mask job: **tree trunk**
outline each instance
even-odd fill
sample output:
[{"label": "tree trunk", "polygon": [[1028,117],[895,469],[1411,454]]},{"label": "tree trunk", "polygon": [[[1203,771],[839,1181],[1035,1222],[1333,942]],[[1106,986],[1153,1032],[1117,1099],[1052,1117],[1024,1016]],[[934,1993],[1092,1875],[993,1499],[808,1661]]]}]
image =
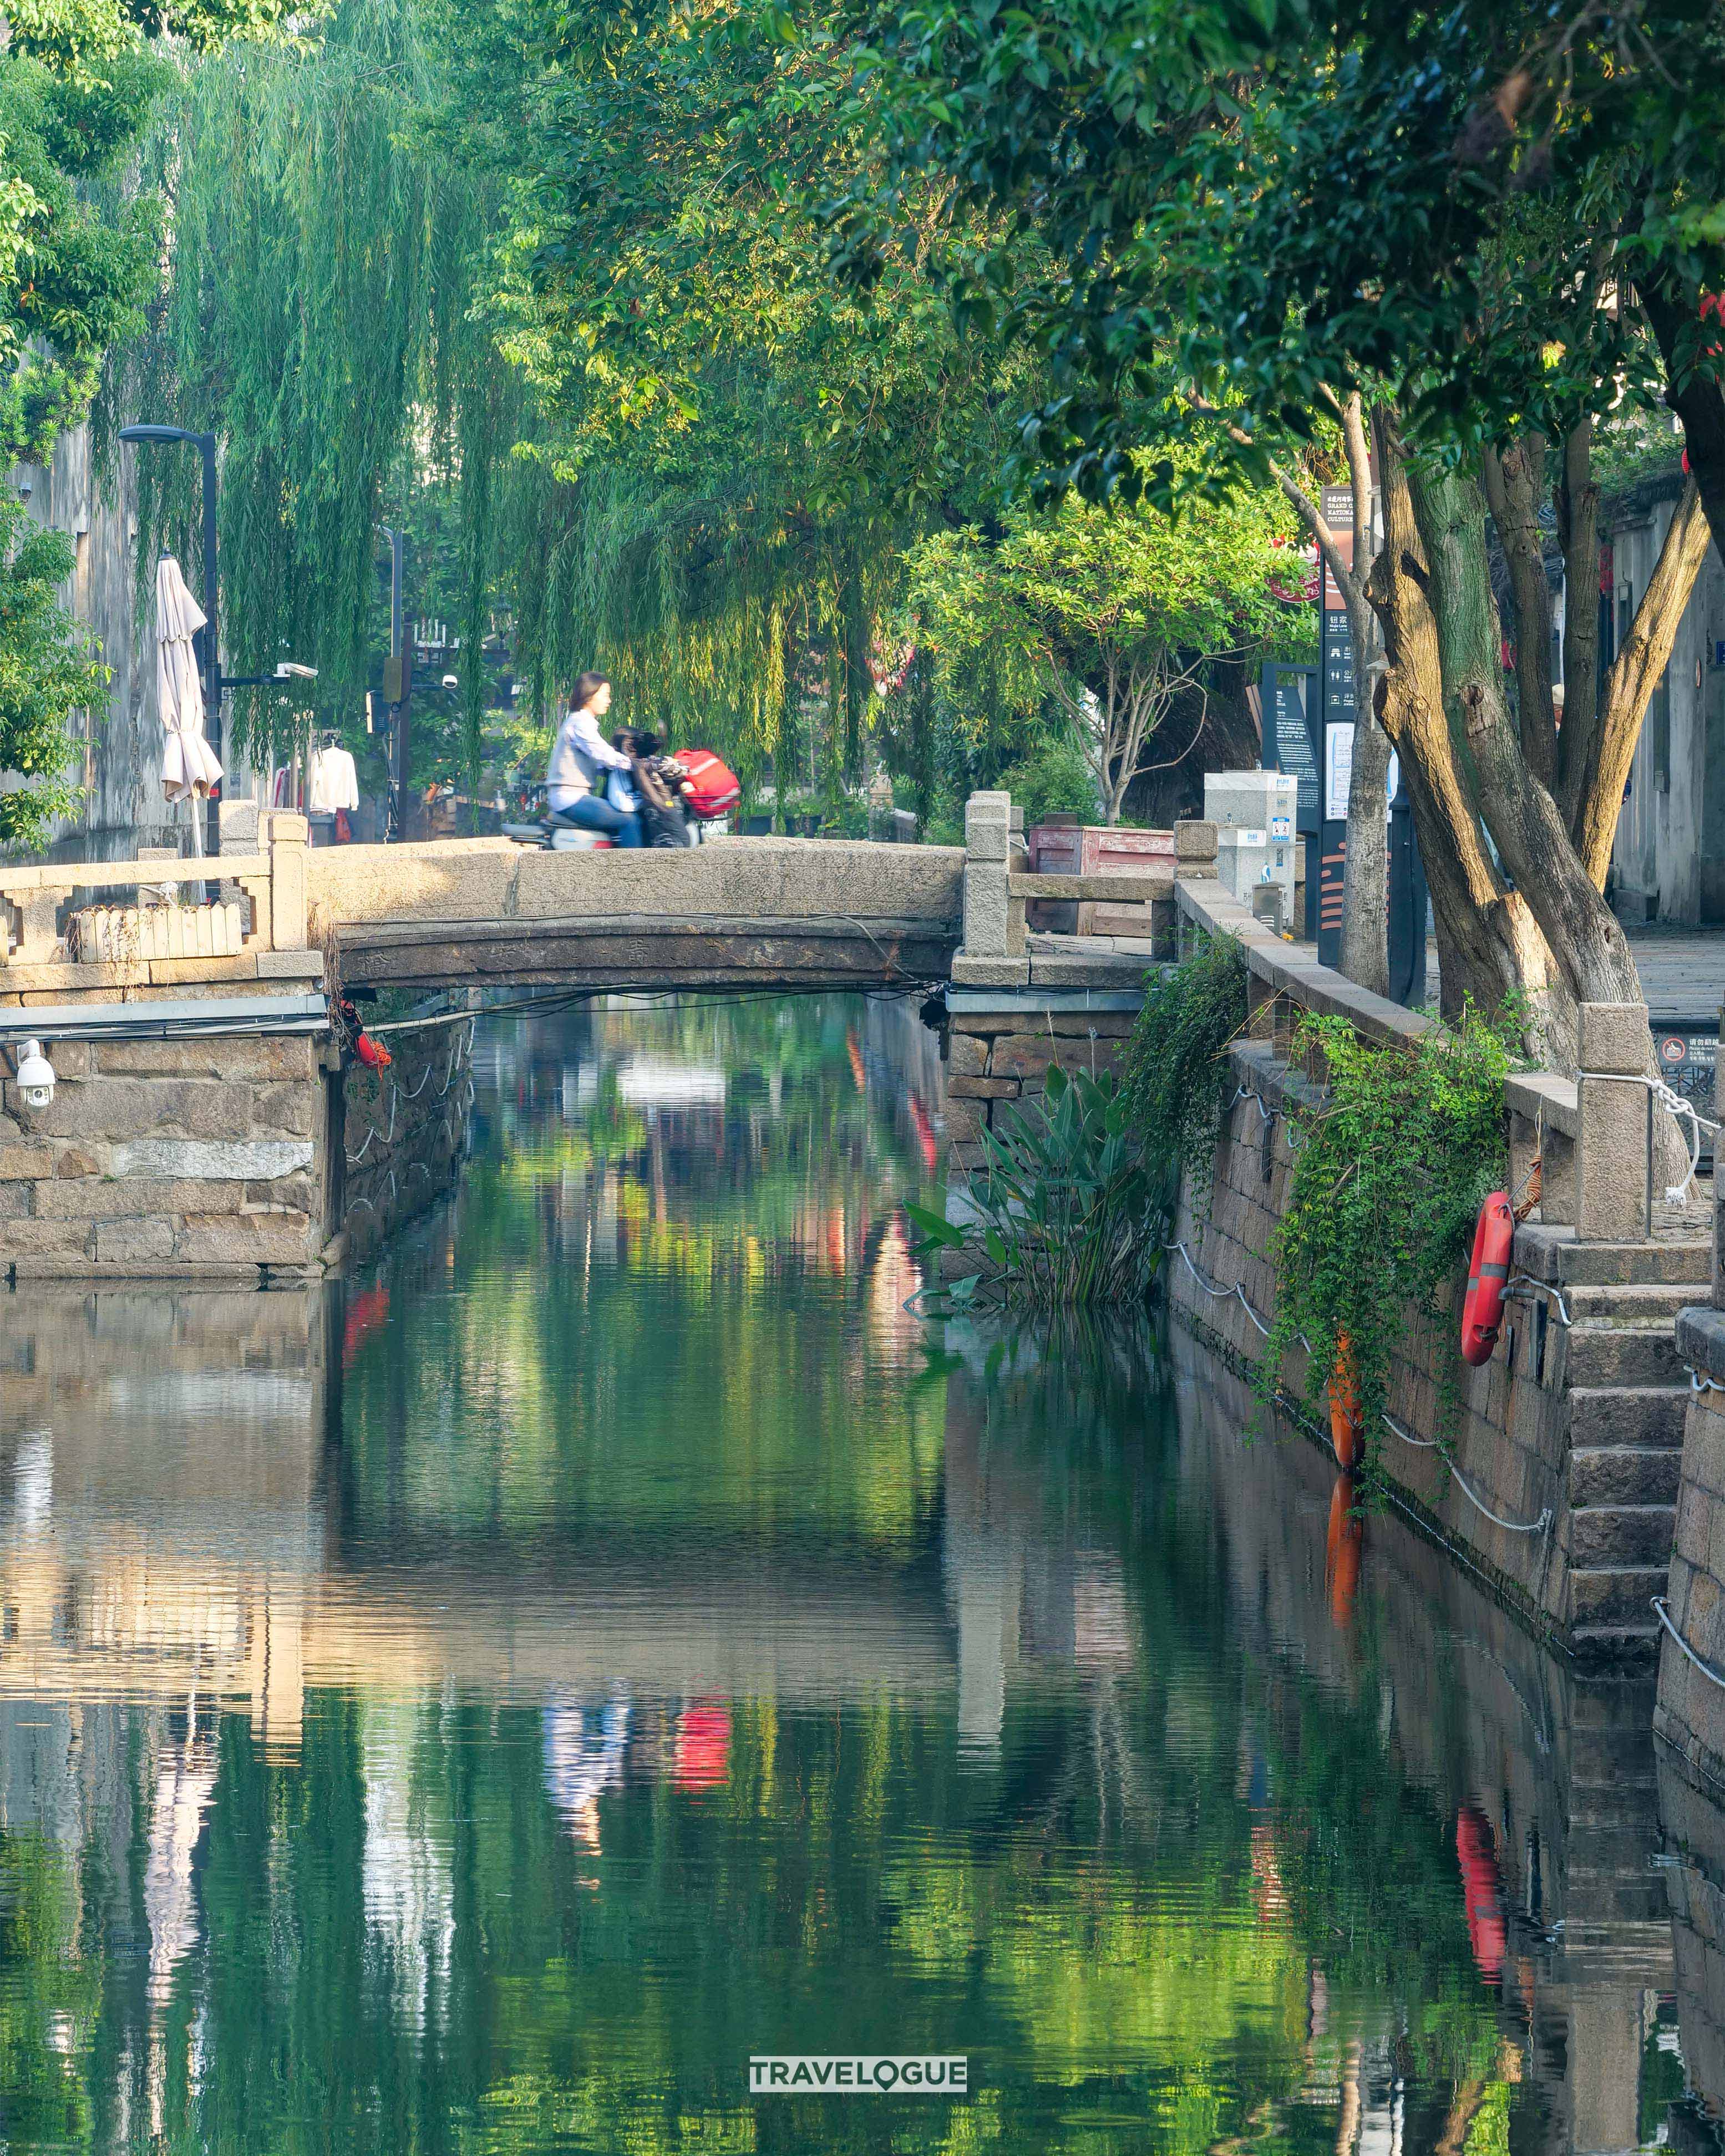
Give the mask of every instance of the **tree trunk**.
[{"label": "tree trunk", "polygon": [[1348,466],[1352,509],[1351,575],[1337,579],[1347,610],[1354,656],[1356,716],[1346,836],[1341,968],[1346,977],[1373,993],[1389,994],[1387,777],[1392,747],[1376,715],[1376,687],[1384,665],[1381,629],[1365,593],[1372,549],[1371,457],[1361,396],[1355,391],[1337,406]]},{"label": "tree trunk", "polygon": [[1384,727],[1362,696],[1358,706],[1348,813],[1341,971],[1352,981],[1371,992],[1387,996],[1389,984],[1388,945],[1388,819],[1387,777],[1393,747]]},{"label": "tree trunk", "polygon": [[[1430,574],[1414,516],[1404,458],[1392,412],[1382,408],[1374,415],[1384,523],[1384,544],[1373,568],[1369,595],[1383,628],[1387,666],[1379,697],[1380,716],[1402,759],[1438,933],[1442,1013],[1454,1020],[1470,998],[1481,1011],[1494,1014],[1512,993],[1527,1002],[1528,1051],[1538,1054],[1552,1027],[1552,970],[1543,940],[1522,897],[1507,890],[1481,835],[1476,810],[1445,717],[1438,628],[1426,598]],[[1573,1040],[1573,1014],[1558,1028]]]},{"label": "tree trunk", "polygon": [[1563,639],[1564,691],[1562,731],[1558,740],[1559,805],[1572,828],[1581,771],[1588,759],[1588,746],[1597,722],[1599,642],[1599,495],[1591,468],[1593,418],[1588,414],[1565,437],[1562,477],[1556,495],[1558,536],[1564,559],[1565,616]]},{"label": "tree trunk", "polygon": [[1578,854],[1594,883],[1603,891],[1625,790],[1649,702],[1670,661],[1678,629],[1710,543],[1710,531],[1693,477],[1685,484],[1646,590],[1635,611],[1630,634],[1607,675],[1598,723],[1593,732],[1589,769],[1579,775],[1577,800],[1570,819]]},{"label": "tree trunk", "polygon": [[1500,452],[1487,447],[1481,461],[1486,494],[1506,558],[1516,613],[1516,668],[1522,745],[1530,770],[1548,789],[1555,789],[1558,767],[1552,677],[1553,611],[1538,511],[1545,490],[1545,436],[1530,433]]},{"label": "tree trunk", "polygon": [[[1430,570],[1430,592],[1450,721],[1477,773],[1477,799],[1505,869],[1530,908],[1557,968],[1563,994],[1547,999],[1541,1059],[1560,1070],[1577,1067],[1578,1041],[1574,1005],[1582,1003],[1643,1004],[1645,1000],[1628,940],[1576,851],[1555,801],[1528,770],[1514,734],[1502,689],[1500,634],[1490,585],[1480,488],[1463,473],[1421,465],[1408,468],[1411,497]],[[1662,1111],[1655,1120],[1656,1163],[1659,1173],[1675,1178],[1687,1167],[1688,1148],[1673,1116]],[[1647,1070],[1658,1075],[1649,1037]]]}]

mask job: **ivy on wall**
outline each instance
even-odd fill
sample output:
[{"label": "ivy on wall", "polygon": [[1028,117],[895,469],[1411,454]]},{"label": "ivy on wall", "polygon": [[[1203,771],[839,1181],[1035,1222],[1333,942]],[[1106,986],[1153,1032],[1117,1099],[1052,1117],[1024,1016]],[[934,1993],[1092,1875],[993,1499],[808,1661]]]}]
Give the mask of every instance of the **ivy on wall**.
[{"label": "ivy on wall", "polygon": [[1259,1384],[1267,1404],[1281,1383],[1288,1353],[1303,1337],[1310,1349],[1305,1389],[1307,1403],[1318,1409],[1335,1374],[1343,1339],[1369,1459],[1380,1438],[1394,1352],[1413,1311],[1439,1319],[1440,1295],[1469,1250],[1481,1203],[1507,1172],[1502,1096],[1521,1024],[1512,1007],[1488,1019],[1468,1005],[1455,1028],[1429,1032],[1414,1048],[1367,1043],[1343,1017],[1306,1014],[1295,1034],[1294,1061],[1317,1075],[1324,1091],[1290,1116],[1293,1165],[1286,1209],[1273,1245],[1278,1293]]}]

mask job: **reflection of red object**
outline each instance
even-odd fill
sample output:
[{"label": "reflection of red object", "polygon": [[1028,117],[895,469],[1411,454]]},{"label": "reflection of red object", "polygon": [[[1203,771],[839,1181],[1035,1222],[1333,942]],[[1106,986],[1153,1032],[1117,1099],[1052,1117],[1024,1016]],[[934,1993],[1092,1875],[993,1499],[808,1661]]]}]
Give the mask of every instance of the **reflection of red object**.
[{"label": "reflection of red object", "polygon": [[910,1111],[926,1168],[932,1174],[937,1167],[939,1156],[937,1141],[929,1116],[918,1096],[913,1092],[909,1096]]},{"label": "reflection of red object", "polygon": [[1501,1190],[1491,1192],[1482,1204],[1476,1227],[1461,1321],[1461,1353],[1468,1365],[1478,1367],[1490,1360],[1501,1330],[1515,1229],[1515,1219],[1507,1192]]},{"label": "reflection of red object", "polygon": [[677,1721],[673,1778],[680,1789],[692,1791],[722,1787],[728,1779],[728,1754],[731,1728],[729,1708],[726,1703],[696,1704],[685,1710]]},{"label": "reflection of red object", "polygon": [[1351,1620],[1360,1574],[1364,1524],[1355,1507],[1355,1486],[1352,1477],[1344,1473],[1337,1477],[1332,1495],[1327,1534],[1325,1578],[1332,1620],[1337,1629],[1346,1629]]},{"label": "reflection of red object", "polygon": [[866,1092],[865,1070],[859,1039],[855,1028],[847,1029],[846,1041],[847,1053],[855,1084],[859,1092]]},{"label": "reflection of red object", "polygon": [[1466,1915],[1471,1950],[1482,1977],[1490,1984],[1501,1984],[1507,1941],[1501,1877],[1490,1823],[1476,1807],[1463,1806],[1458,1813],[1456,1830],[1457,1853],[1464,1885]]},{"label": "reflection of red object", "polygon": [[378,1069],[388,1067],[393,1063],[393,1056],[387,1047],[362,1031],[357,1036],[355,1044],[355,1051],[360,1061],[371,1068]]},{"label": "reflection of red object", "polygon": [[387,1322],[389,1307],[389,1289],[382,1284],[357,1296],[349,1308],[345,1321],[341,1363],[345,1371],[365,1342]]}]

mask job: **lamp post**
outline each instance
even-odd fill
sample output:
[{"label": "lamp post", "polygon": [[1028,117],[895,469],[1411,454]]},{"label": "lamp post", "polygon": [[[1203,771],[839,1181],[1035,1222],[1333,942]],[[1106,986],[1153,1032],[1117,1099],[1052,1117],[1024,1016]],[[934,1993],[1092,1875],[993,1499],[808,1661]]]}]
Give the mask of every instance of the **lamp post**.
[{"label": "lamp post", "polygon": [[389,545],[391,559],[391,624],[390,650],[384,676],[384,700],[389,710],[389,749],[391,765],[390,816],[385,835],[402,839],[408,836],[408,754],[407,702],[408,684],[403,642],[403,599],[404,534],[398,528],[382,526]]},{"label": "lamp post", "polygon": [[[187,442],[197,444],[201,454],[203,484],[203,600],[206,624],[196,635],[206,711],[215,730],[218,754],[223,746],[221,713],[222,687],[218,624],[217,501],[216,435],[167,424],[140,424],[121,428],[118,439],[128,444]],[[213,793],[206,807],[206,853],[219,853],[219,806]]]}]

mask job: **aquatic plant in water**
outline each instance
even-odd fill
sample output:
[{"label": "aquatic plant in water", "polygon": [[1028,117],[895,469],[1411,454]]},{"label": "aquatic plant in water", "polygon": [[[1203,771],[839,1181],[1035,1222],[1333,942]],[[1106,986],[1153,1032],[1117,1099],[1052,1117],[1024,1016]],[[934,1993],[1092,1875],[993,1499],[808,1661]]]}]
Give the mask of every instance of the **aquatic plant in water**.
[{"label": "aquatic plant in water", "polygon": [[1148,1152],[1114,1074],[1070,1074],[1053,1065],[1042,1101],[1014,1104],[982,1137],[985,1157],[957,1219],[911,1203],[906,1209],[923,1235],[919,1255],[954,1252],[974,1267],[946,1290],[950,1308],[962,1310],[980,1299],[1022,1300],[1044,1306],[1142,1304],[1157,1273],[1173,1187],[1168,1161]]}]

